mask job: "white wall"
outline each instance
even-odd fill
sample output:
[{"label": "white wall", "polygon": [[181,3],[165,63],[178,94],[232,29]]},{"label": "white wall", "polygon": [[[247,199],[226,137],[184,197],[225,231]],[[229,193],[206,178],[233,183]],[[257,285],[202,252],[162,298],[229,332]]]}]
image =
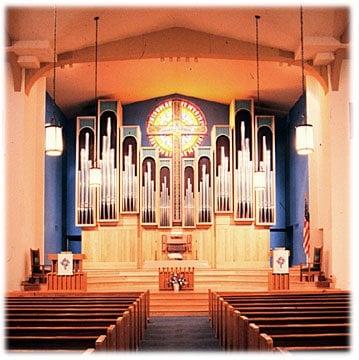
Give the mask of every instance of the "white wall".
[{"label": "white wall", "polygon": [[338,287],[348,289],[350,286],[350,270],[349,266],[350,256],[350,173],[350,115],[349,111],[350,91],[350,75],[349,60],[345,60],[342,65],[340,77],[340,82],[339,91],[330,91],[329,96],[330,132],[331,152],[331,209],[332,231],[332,254],[331,259],[332,271],[336,278]]},{"label": "white wall", "polygon": [[30,272],[30,248],[39,248],[42,256],[44,251],[44,167],[44,127],[46,79],[42,78],[34,85],[29,96],[25,96],[24,89],[20,92],[14,92],[12,74],[9,66],[6,66],[6,111],[5,134],[5,192],[6,202],[5,206],[6,212],[5,226],[6,246],[6,257],[5,261],[6,275],[5,290],[21,290],[21,283]]},{"label": "white wall", "polygon": [[336,288],[349,289],[350,260],[349,215],[350,206],[349,201],[349,178],[350,174],[349,159],[350,150],[349,131],[349,73],[348,62],[343,62],[339,91],[329,91],[326,95],[316,79],[307,76],[307,112],[308,122],[314,126],[315,152],[308,157],[309,167],[309,180],[312,251],[315,245],[323,245],[324,255],[324,270],[327,275],[333,275],[336,279]]}]

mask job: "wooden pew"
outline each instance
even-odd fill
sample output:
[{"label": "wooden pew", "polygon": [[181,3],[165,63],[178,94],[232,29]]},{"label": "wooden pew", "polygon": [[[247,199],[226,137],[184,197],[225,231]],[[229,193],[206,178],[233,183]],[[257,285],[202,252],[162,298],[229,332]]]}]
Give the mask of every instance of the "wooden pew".
[{"label": "wooden pew", "polygon": [[347,351],[351,350],[351,346],[308,346],[304,347],[277,347],[273,349],[273,351],[277,351],[282,353],[287,354],[294,352],[299,352],[308,351],[312,352],[319,351],[331,351],[329,352],[338,351]]},{"label": "wooden pew", "polygon": [[[305,317],[304,323],[309,323],[311,317],[325,318],[336,317],[338,321],[342,321],[343,316],[348,321],[350,313],[350,298],[349,293],[338,292],[327,294],[320,293],[290,294],[261,294],[251,294],[251,296],[245,296],[232,294],[223,297],[218,294],[213,292],[209,292],[210,301],[209,318],[216,334],[223,346],[228,349],[246,348],[246,332],[248,332],[248,318],[241,316],[241,313],[250,316],[267,318],[269,316],[275,317],[272,322],[281,317]],[[247,321],[243,327],[240,322],[241,318]],[[329,320],[329,324],[337,321]],[[236,339],[235,334],[239,334]],[[324,323],[324,320],[318,323]],[[323,306],[321,302],[325,303]]]},{"label": "wooden pew", "polygon": [[350,338],[350,333],[328,333],[324,334],[296,334],[274,335],[260,334],[260,351],[272,351],[276,347],[286,348],[287,347],[294,349],[302,348],[303,351],[308,348],[311,350],[314,348],[317,350],[328,350],[331,348],[335,350],[341,349],[343,350],[347,350],[349,346]]},{"label": "wooden pew", "polygon": [[343,300],[345,299],[350,300],[350,294],[347,292],[341,292],[309,293],[293,293],[295,294],[281,293],[272,294],[270,293],[251,293],[250,295],[246,294],[230,293],[224,293],[222,292],[219,294],[215,292],[209,292],[210,300],[211,305],[209,309],[210,313],[209,316],[211,323],[212,327],[215,327],[218,313],[218,300],[221,296],[223,299],[232,303],[234,301],[240,302],[253,301],[259,300],[262,302],[270,302],[270,303],[278,301],[280,299],[295,300],[293,299],[312,300],[326,299],[339,300]]},{"label": "wooden pew", "polygon": [[[7,309],[7,332],[14,332],[13,325],[25,327],[31,322],[32,326],[30,329],[23,329],[22,334],[27,330],[41,333],[39,322],[46,321],[50,333],[58,331],[61,333],[70,331],[78,334],[89,334],[101,331],[106,333],[106,340],[102,339],[101,343],[105,341],[108,350],[122,349],[123,350],[136,350],[142,337],[148,318],[149,311],[148,306],[149,290],[145,293],[139,293],[138,297],[126,295],[118,300],[118,293],[113,296],[108,297],[103,295],[94,297],[72,296],[43,296],[35,298],[31,298],[26,296],[20,298],[10,297],[6,299]],[[76,321],[83,321],[89,326],[73,326]],[[8,340],[9,344],[18,341],[13,335],[9,335]],[[89,325],[90,321],[97,321],[92,318],[99,318],[102,323],[97,322],[96,324]],[[68,340],[73,350],[75,341]],[[38,326],[34,326],[32,320],[38,321]],[[67,340],[62,339],[62,342],[65,346]],[[119,309],[123,316],[119,317]],[[93,348],[85,344],[86,348]],[[123,334],[120,340],[119,334]],[[52,347],[49,343],[47,347]],[[129,295],[138,295],[132,293]],[[22,331],[16,328],[16,331]],[[20,340],[24,342],[25,338]],[[109,325],[107,328],[103,326]]]},{"label": "wooden pew", "polygon": [[[259,351],[260,349],[260,333],[265,333],[273,338],[273,336],[280,335],[292,335],[296,338],[294,335],[299,335],[305,338],[310,335],[321,337],[331,334],[350,334],[350,324],[303,324],[281,325],[265,325],[259,326],[253,323],[249,323],[248,340],[248,350]],[[344,343],[336,345],[348,345],[348,339],[346,339]]]},{"label": "wooden pew", "polygon": [[96,351],[107,351],[107,339],[105,335],[101,335],[96,339],[95,346]]},{"label": "wooden pew", "polygon": [[[223,322],[223,323],[219,330],[219,336],[222,346],[232,348],[238,346],[239,349],[245,349],[247,346],[247,338],[249,322],[248,317],[264,317],[268,318],[271,317],[279,320],[283,317],[313,317],[311,318],[327,316],[328,317],[337,317],[336,314],[340,315],[339,318],[345,316],[347,319],[351,313],[349,308],[344,312],[337,312],[318,309],[314,311],[307,312],[300,309],[287,309],[284,311],[278,311],[278,309],[273,308],[273,313],[267,310],[266,308],[264,312],[260,312],[258,308],[257,308],[252,311],[250,310],[245,311],[246,316],[242,315],[242,311],[235,309],[231,318],[231,321]],[[229,344],[227,345],[226,335],[231,333],[231,331],[238,333],[238,339],[229,338]],[[228,326],[232,326],[234,330],[228,330]],[[235,341],[235,345],[232,345],[233,341]],[[225,310],[223,314],[227,314]]]},{"label": "wooden pew", "polygon": [[6,336],[6,349],[39,349],[39,347],[43,350],[67,349],[74,350],[84,350],[93,346],[99,336],[73,336],[71,335],[57,336],[55,342],[53,336],[36,336],[29,335],[25,336]]}]

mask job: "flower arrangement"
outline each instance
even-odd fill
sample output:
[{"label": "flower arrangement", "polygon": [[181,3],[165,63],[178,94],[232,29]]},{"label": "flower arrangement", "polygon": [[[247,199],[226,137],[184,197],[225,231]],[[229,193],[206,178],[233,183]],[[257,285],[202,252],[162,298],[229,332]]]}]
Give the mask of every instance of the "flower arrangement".
[{"label": "flower arrangement", "polygon": [[175,284],[178,284],[180,289],[186,285],[186,280],[182,274],[172,273],[168,283],[170,286],[174,287]]}]

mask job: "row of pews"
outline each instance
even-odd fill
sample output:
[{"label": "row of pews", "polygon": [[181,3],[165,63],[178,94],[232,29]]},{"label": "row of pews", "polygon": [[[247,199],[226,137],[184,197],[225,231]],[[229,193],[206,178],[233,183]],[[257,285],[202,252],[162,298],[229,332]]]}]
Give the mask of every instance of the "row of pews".
[{"label": "row of pews", "polygon": [[142,338],[149,319],[149,291],[145,292],[97,293],[73,293],[65,294],[45,293],[41,295],[28,296],[8,295],[5,299],[5,338],[6,348],[11,351],[76,351],[88,353],[95,351],[136,351]]},{"label": "row of pews", "polygon": [[350,293],[345,291],[313,293],[304,292],[292,293],[265,293],[213,292],[209,291],[209,320],[216,336],[225,350],[246,351],[277,351],[285,353],[300,351],[344,351],[350,349]]}]

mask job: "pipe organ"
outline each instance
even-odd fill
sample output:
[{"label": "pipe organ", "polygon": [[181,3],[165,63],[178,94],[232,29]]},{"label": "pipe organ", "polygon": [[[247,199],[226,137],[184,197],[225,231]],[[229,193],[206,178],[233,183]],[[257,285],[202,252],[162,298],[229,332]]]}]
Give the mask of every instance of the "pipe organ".
[{"label": "pipe organ", "polygon": [[195,153],[195,159],[197,159],[197,195],[197,224],[199,225],[203,224],[204,225],[212,224],[213,210],[213,203],[212,199],[213,195],[212,176],[212,152],[210,147],[199,147]]},{"label": "pipe organ", "polygon": [[232,102],[231,106],[234,107],[234,116],[232,138],[233,136],[233,154],[234,180],[233,184],[234,190],[234,221],[244,221],[246,222],[254,220],[254,214],[255,210],[254,205],[253,178],[254,169],[253,144],[253,100],[242,100]]},{"label": "pipe organ", "polygon": [[120,137],[121,141],[120,145],[121,169],[120,185],[121,193],[121,213],[139,213],[139,150],[140,146],[137,144],[141,142],[141,133],[138,126],[121,126]]},{"label": "pipe organ", "polygon": [[232,212],[232,167],[231,163],[232,159],[231,154],[231,135],[229,126],[218,126],[214,125],[212,131],[212,145],[214,148],[214,155],[213,153],[215,169],[214,171],[215,181],[215,213],[228,213]]},{"label": "pipe organ", "polygon": [[90,169],[92,166],[95,158],[96,144],[95,140],[96,128],[96,117],[88,116],[84,116],[82,117],[77,117],[76,167],[76,212],[75,220],[76,226],[87,227],[96,226],[96,189],[92,188],[89,181]]},{"label": "pipe organ", "polygon": [[172,170],[172,163],[171,159],[163,158],[159,158],[159,186],[160,192],[159,196],[160,200],[159,212],[160,216],[159,224],[159,228],[170,228],[172,225],[172,218],[171,199],[172,193],[170,184],[172,183],[171,168]]},{"label": "pipe organ", "polygon": [[117,222],[118,220],[118,164],[118,156],[117,154],[118,144],[117,101],[105,100],[99,100],[98,113],[98,136],[99,142],[98,153],[99,165],[101,172],[101,183],[99,195],[99,202],[100,206],[99,213],[99,222]]},{"label": "pipe organ", "polygon": [[157,225],[156,216],[157,203],[156,170],[156,166],[158,159],[156,148],[142,147],[141,152],[141,192],[140,190],[141,198],[141,224],[146,225]]},{"label": "pipe organ", "polygon": [[255,116],[256,140],[257,156],[256,167],[258,171],[263,171],[265,174],[265,188],[256,190],[256,224],[261,225],[274,225],[276,221],[275,200],[275,155],[274,151],[275,147],[274,116],[262,116]]},{"label": "pipe organ", "polygon": [[195,227],[195,195],[194,197],[195,189],[195,181],[194,158],[184,158],[182,167],[183,171],[182,177],[183,179],[182,185],[183,187],[182,193],[183,209],[183,227],[189,227],[187,228]]},{"label": "pipe organ", "polygon": [[[162,123],[151,123],[145,135],[156,137],[151,146],[144,146],[139,125],[122,125],[119,102],[112,100],[99,100],[97,116],[79,116],[77,120],[76,149],[76,226],[87,228],[118,223],[122,216],[132,214],[138,217],[140,225],[165,229],[175,227],[187,228],[210,227],[215,223],[216,216],[221,214],[230,216],[233,224],[239,225],[253,223],[259,226],[267,226],[274,225],[276,221],[275,168],[275,127],[274,116],[262,115],[254,116],[254,107],[253,100],[234,100],[230,106],[230,116],[228,125],[213,125],[208,139],[207,125],[204,114],[191,105],[180,99],[171,102],[167,101],[162,107],[158,106],[156,111],[163,119]],[[101,187],[89,187],[89,170],[97,160],[101,173]],[[265,175],[265,189],[254,189],[253,179],[255,171],[262,171]],[[195,146],[190,152],[191,137],[202,140],[207,136],[207,146]],[[199,118],[199,123],[191,122],[191,111]],[[159,149],[162,142],[166,151]],[[177,137],[172,134],[175,130]]]}]

